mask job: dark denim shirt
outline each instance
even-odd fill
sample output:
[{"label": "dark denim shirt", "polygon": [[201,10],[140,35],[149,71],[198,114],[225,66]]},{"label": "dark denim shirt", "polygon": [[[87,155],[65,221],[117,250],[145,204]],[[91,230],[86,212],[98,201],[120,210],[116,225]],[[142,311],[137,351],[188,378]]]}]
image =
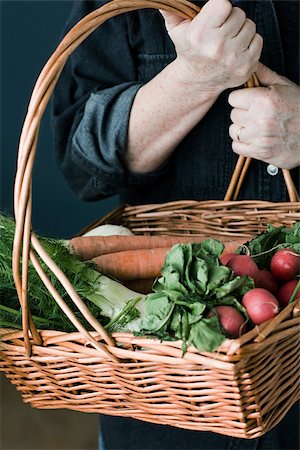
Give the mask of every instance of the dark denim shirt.
[{"label": "dark denim shirt", "polygon": [[[132,103],[139,88],[159,72],[176,57],[174,46],[165,29],[163,20],[158,10],[147,9],[120,15],[103,24],[72,53],[56,87],[53,100],[53,122],[55,150],[59,166],[73,191],[83,200],[96,200],[117,194],[121,196],[122,201],[134,204],[154,202],[162,202],[180,199],[223,199],[237,158],[231,148],[231,140],[228,133],[230,121],[229,91],[225,91],[202,120],[183,140],[163,166],[153,172],[142,174],[129,172],[123,165],[122,156],[126,150],[129,115]],[[257,30],[264,38],[264,47],[261,61],[272,69],[298,83],[299,79],[299,1],[279,1],[261,0],[257,1],[240,1],[239,5],[257,25]],[[279,201],[286,200],[286,192],[281,172],[273,177],[267,174],[265,163],[253,160],[239,198]],[[70,29],[79,19],[107,1],[76,1],[66,29]]]}]

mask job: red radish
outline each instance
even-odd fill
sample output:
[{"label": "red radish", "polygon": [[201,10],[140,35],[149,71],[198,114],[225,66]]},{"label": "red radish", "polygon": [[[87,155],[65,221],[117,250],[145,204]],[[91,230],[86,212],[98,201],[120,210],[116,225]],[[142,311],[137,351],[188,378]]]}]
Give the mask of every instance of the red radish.
[{"label": "red radish", "polygon": [[225,266],[227,266],[227,265],[229,261],[232,257],[236,256],[236,254],[234,253],[228,253],[226,254],[222,254],[219,259],[220,259],[221,264]]},{"label": "red radish", "polygon": [[278,282],[274,276],[270,271],[264,270],[260,270],[259,273],[258,277],[256,280],[255,287],[258,288],[263,288],[275,295],[277,291],[279,286]]},{"label": "red radish", "polygon": [[259,274],[259,270],[258,267],[252,258],[248,255],[234,255],[229,261],[226,266],[230,268],[234,271],[235,274],[240,276],[247,275],[253,278],[255,283]]},{"label": "red radish", "polygon": [[281,249],[276,252],[272,258],[270,264],[270,269],[272,273],[276,278],[280,280],[287,281],[293,279],[300,271],[300,255],[294,251],[287,249]]},{"label": "red radish", "polygon": [[[298,283],[298,279],[293,279],[283,284],[279,289],[277,293],[276,297],[280,305],[283,307],[287,306],[292,295]],[[295,297],[295,299],[300,299],[300,289],[299,289]]]},{"label": "red radish", "polygon": [[232,338],[236,338],[242,335],[246,330],[246,320],[244,316],[232,306],[216,306],[215,309],[219,319],[221,325],[228,337]]},{"label": "red radish", "polygon": [[279,310],[279,305],[277,299],[270,292],[265,289],[261,288],[254,288],[249,291],[243,296],[242,303],[246,310],[250,318],[255,325],[258,325],[274,317],[278,314]]}]

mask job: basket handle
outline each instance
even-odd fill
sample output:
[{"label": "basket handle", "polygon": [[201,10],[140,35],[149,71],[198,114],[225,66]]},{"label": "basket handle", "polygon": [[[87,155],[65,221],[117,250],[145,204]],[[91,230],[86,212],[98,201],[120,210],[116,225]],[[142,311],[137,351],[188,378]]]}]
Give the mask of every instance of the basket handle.
[{"label": "basket handle", "polygon": [[[37,146],[40,122],[53,91],[65,64],[70,55],[95,29],[107,20],[123,13],[145,8],[158,9],[172,12],[186,19],[193,19],[201,11],[199,7],[186,0],[113,0],[87,15],[71,29],[58,46],[44,67],[34,87],[22,130],[19,145],[16,175],[14,189],[14,210],[16,226],[13,249],[13,273],[19,299],[23,312],[22,316],[24,339],[26,354],[29,358],[31,351],[30,332],[35,345],[42,345],[42,341],[37,331],[29,311],[27,297],[27,278],[29,258],[39,274],[42,280],[83,337],[92,345],[100,351],[105,352],[107,356],[115,361],[115,357],[108,350],[114,343],[111,337],[98,322],[94,320],[85,308],[84,304],[61,271],[60,272],[52,259],[44,253],[32,229],[31,220],[32,188],[31,190],[33,167]],[[73,302],[79,308],[86,319],[105,341],[107,346],[103,345],[96,341],[88,331],[76,321],[51,283],[37,262],[37,255],[42,258],[49,269],[55,273],[57,278],[65,288]],[[20,267],[20,257],[22,253],[22,271]]]}]

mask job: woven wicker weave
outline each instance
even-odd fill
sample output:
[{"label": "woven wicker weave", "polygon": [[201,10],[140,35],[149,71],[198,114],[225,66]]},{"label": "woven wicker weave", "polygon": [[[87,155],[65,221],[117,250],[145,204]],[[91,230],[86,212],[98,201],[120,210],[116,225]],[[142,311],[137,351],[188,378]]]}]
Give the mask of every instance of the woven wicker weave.
[{"label": "woven wicker weave", "polygon": [[[286,307],[276,318],[259,326],[236,340],[226,340],[216,353],[200,353],[191,347],[182,358],[181,342],[166,342],[134,336],[128,333],[109,335],[89,312],[71,284],[43,249],[31,228],[31,194],[32,170],[37,144],[40,121],[66,60],[75,48],[104,21],[121,13],[143,8],[156,8],[173,11],[185,18],[193,18],[200,9],[185,0],[114,0],[84,18],[65,37],[44,68],[34,88],[21,136],[15,187],[15,206],[16,228],[13,256],[13,272],[22,310],[23,330],[1,329],[1,353],[0,368],[22,394],[23,400],[38,408],[66,408],[86,412],[100,412],[104,414],[127,416],[154,423],[167,424],[187,429],[212,431],[226,435],[244,438],[258,437],[276,425],[299,397],[299,305],[295,302]],[[166,234],[196,234],[204,238],[209,236],[227,240],[246,240],[265,228],[267,223],[290,225],[300,219],[300,210],[297,194],[288,171],[283,171],[291,203],[274,203],[259,201],[236,201],[237,195],[250,161],[240,157],[224,201],[185,201],[156,205],[119,208],[99,221],[126,225],[136,233]],[[27,302],[27,271],[29,258],[54,298],[79,332],[68,333],[52,330],[38,331],[31,317]],[[89,332],[80,324],[50,283],[39,263],[37,256],[41,257],[58,279],[95,331]],[[257,86],[257,80],[253,76],[246,86]],[[21,252],[23,256],[21,269],[19,265]]]}]

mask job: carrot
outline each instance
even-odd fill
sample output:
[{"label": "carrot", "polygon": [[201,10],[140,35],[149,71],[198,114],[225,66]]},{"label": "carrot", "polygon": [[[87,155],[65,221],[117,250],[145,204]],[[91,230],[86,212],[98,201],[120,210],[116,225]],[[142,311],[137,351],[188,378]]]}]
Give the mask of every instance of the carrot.
[{"label": "carrot", "polygon": [[128,250],[99,256],[92,259],[96,269],[103,274],[117,279],[121,281],[142,279],[149,278],[154,278],[159,277],[167,254],[171,247],[157,247],[159,248],[147,249]]},{"label": "carrot", "polygon": [[[164,264],[167,253],[173,247],[171,246],[164,247],[132,249],[114,252],[100,255],[93,258],[91,260],[95,265],[98,271],[106,275],[117,279],[121,281],[135,280],[154,279],[161,275],[161,270]],[[235,251],[239,244],[231,242],[226,242],[223,254]],[[132,236],[134,237],[145,237],[143,236]],[[126,236],[127,240],[131,236]],[[149,238],[153,236],[145,236]]]},{"label": "carrot", "polygon": [[146,249],[162,247],[168,247],[170,248],[177,243],[200,242],[204,239],[190,235],[188,236],[179,236],[159,235],[155,236],[151,235],[134,235],[130,236],[114,235],[110,236],[84,236],[72,238],[69,242],[69,246],[74,254],[78,256],[81,260],[85,261],[101,255],[122,251],[129,250]]},{"label": "carrot", "polygon": [[[76,254],[81,260],[85,261],[101,255],[121,251],[147,248],[170,247],[178,243],[200,242],[204,240],[203,238],[191,235],[181,236],[159,235],[155,236],[151,235],[134,235],[130,236],[118,235],[112,235],[110,236],[82,236],[72,238],[69,242],[69,246],[74,254]],[[241,243],[243,242],[239,241],[234,242],[230,241],[228,242],[224,242],[225,248],[223,253],[227,253],[234,252]]]}]

